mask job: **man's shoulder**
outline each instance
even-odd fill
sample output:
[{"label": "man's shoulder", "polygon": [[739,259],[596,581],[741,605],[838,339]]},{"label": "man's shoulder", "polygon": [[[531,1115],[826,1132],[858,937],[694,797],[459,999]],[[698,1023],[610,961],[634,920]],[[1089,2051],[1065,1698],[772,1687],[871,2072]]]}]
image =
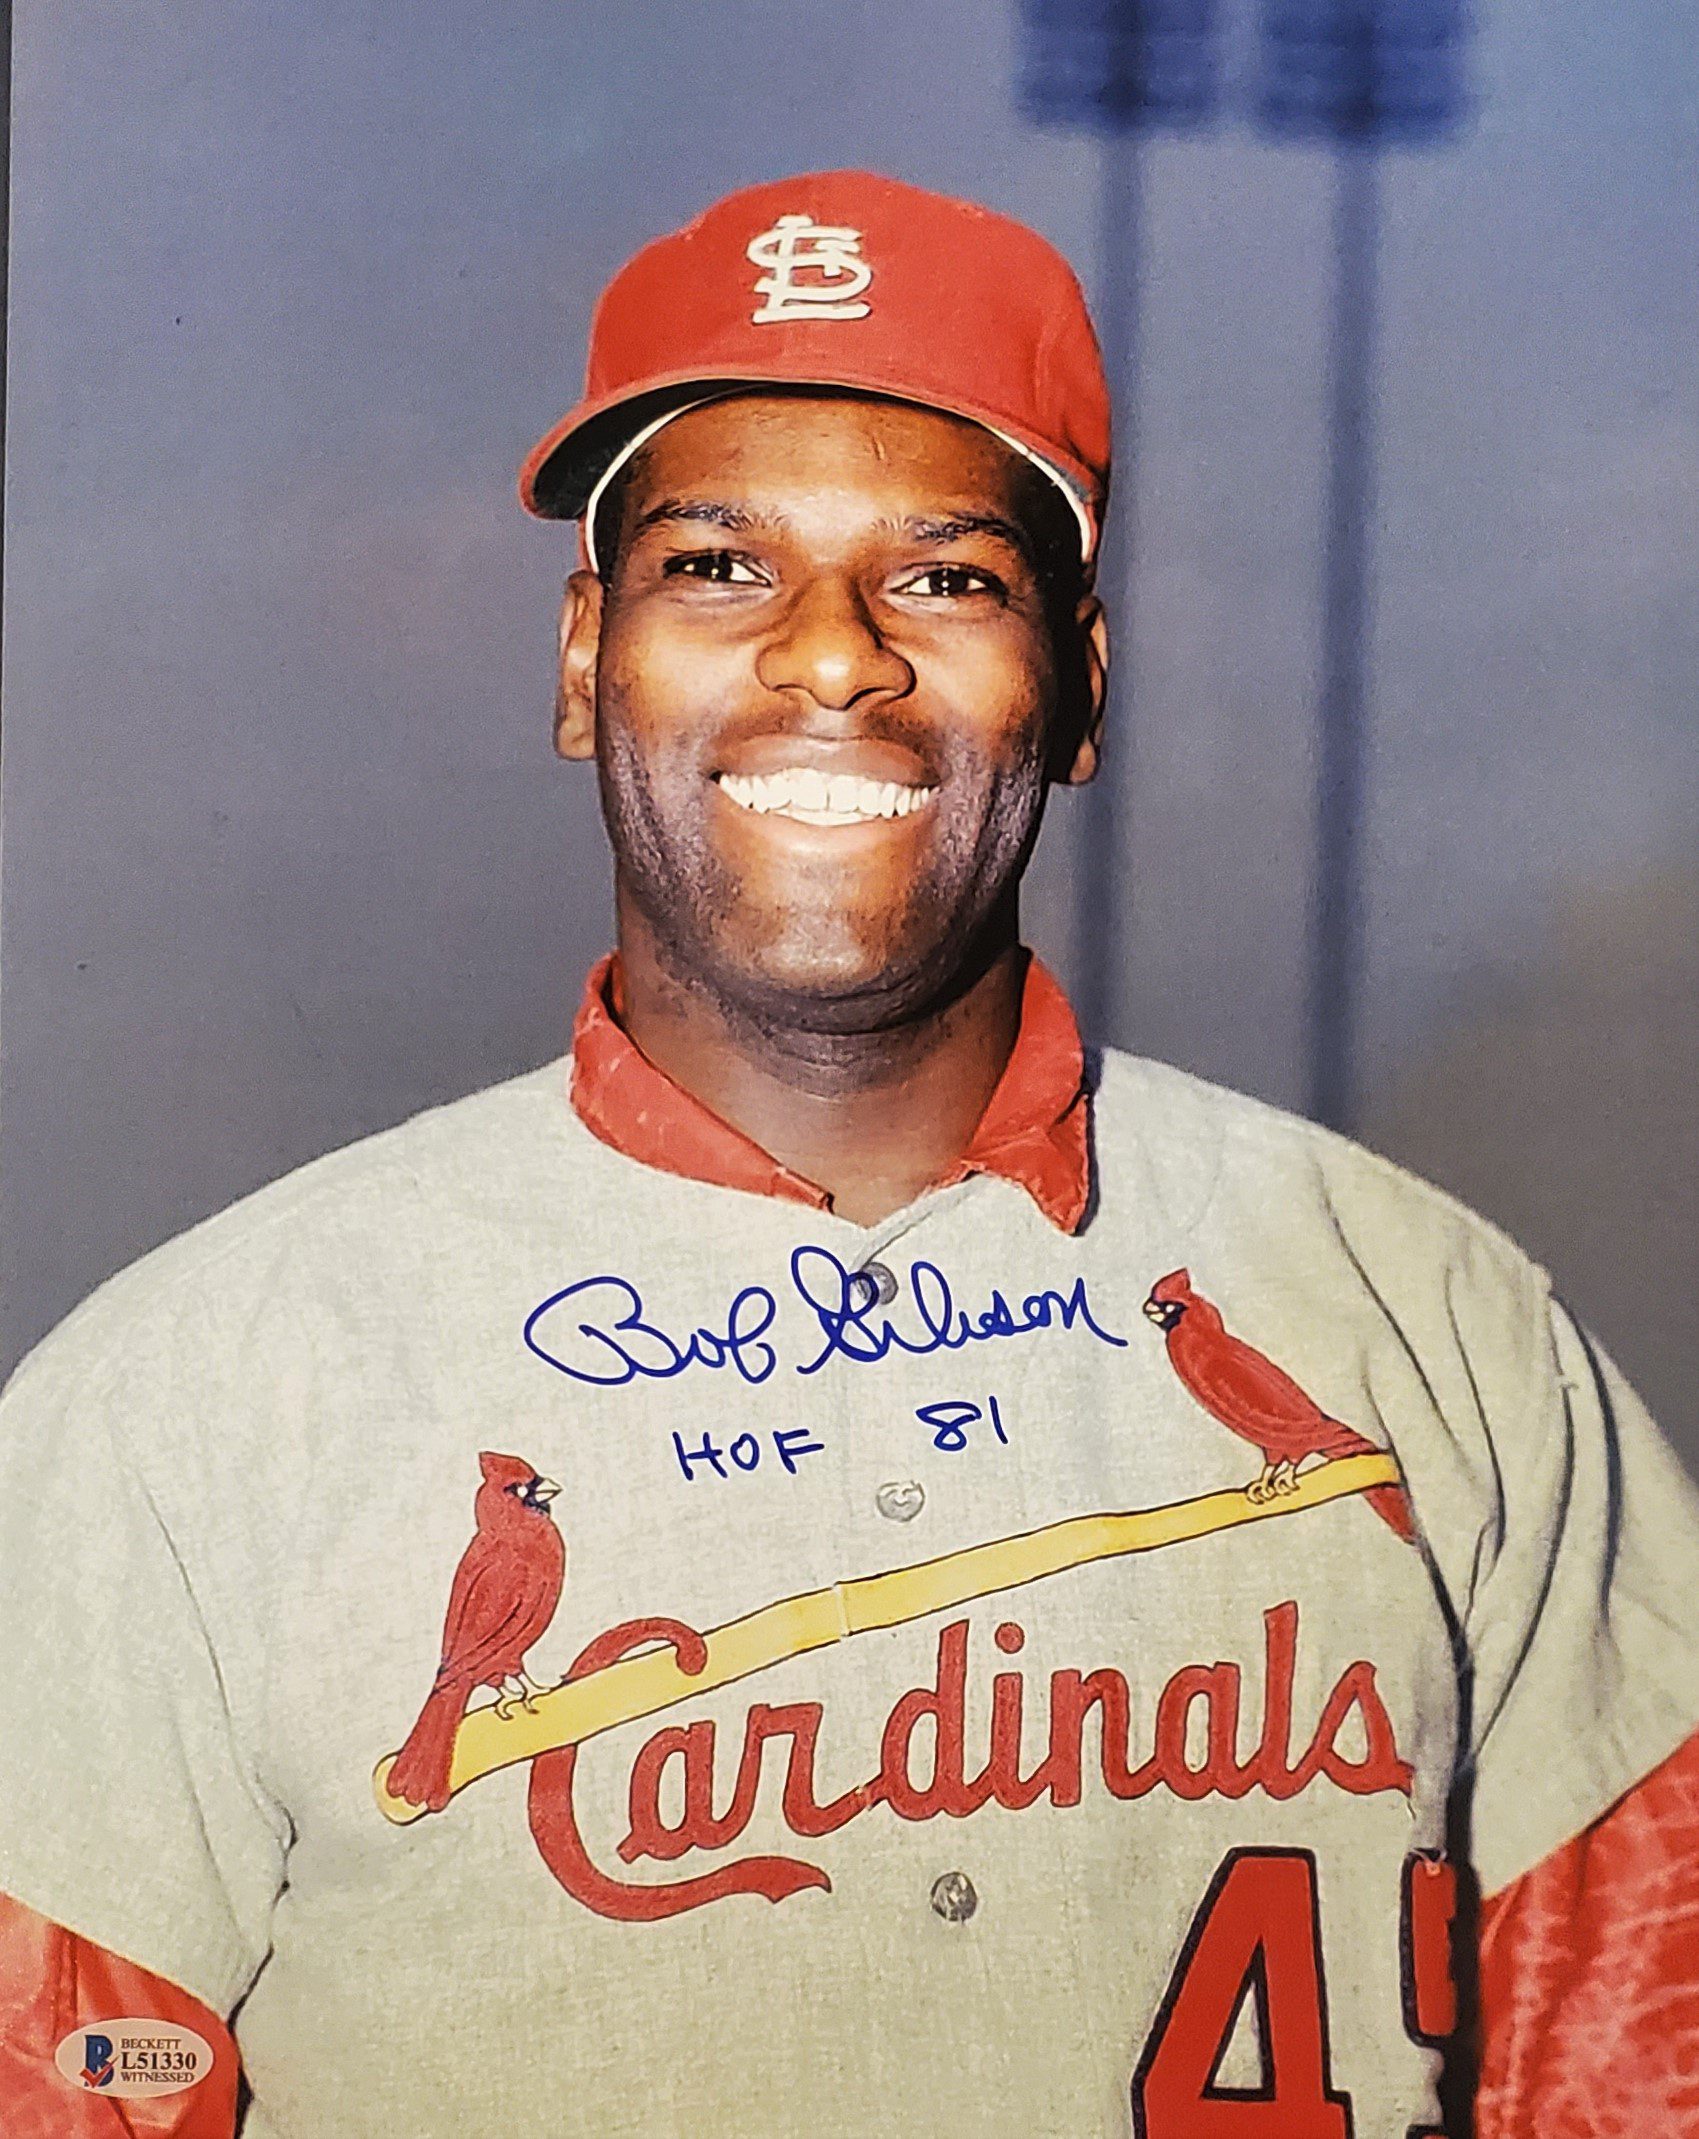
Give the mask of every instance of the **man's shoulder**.
[{"label": "man's shoulder", "polygon": [[571,1172],[592,1143],[568,1104],[569,1062],[555,1061],[473,1093],[422,1109],[402,1121],[327,1152],[266,1183],[136,1259],[99,1286],[30,1353],[12,1379],[14,1392],[41,1378],[74,1374],[79,1381],[138,1370],[163,1332],[177,1332],[189,1346],[249,1303],[271,1298],[285,1312],[291,1299],[337,1283],[345,1273],[369,1272],[387,1242],[418,1243],[431,1231],[536,1194],[541,1171]]},{"label": "man's shoulder", "polygon": [[1250,1219],[1298,1246],[1306,1235],[1327,1235],[1368,1268],[1465,1269],[1526,1299],[1545,1292],[1550,1279],[1498,1225],[1448,1191],[1359,1142],[1286,1109],[1148,1058],[1107,1048],[1087,1059],[1094,1090],[1094,1145],[1102,1199],[1108,1205],[1152,1197],[1183,1230]]}]

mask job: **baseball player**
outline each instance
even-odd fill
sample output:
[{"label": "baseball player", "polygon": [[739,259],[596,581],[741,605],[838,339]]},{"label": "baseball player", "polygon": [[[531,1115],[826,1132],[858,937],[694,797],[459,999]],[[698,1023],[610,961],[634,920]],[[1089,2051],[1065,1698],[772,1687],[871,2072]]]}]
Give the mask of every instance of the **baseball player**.
[{"label": "baseball player", "polygon": [[561,625],[556,747],[596,763],[616,869],[618,950],[588,977],[569,1057],[304,1167],[102,1287],[17,1373],[0,1430],[0,2083],[7,2134],[228,2136],[277,2139],[334,2133],[1212,2139],[1400,2139],[1473,2123],[1483,2139],[1699,2129],[1695,1496],[1627,1386],[1511,1242],[1448,1199],[1333,1135],[1148,1061],[1084,1051],[1062,991],[1019,943],[1018,888],[1050,788],[1095,770],[1108,646],[1092,578],[1109,470],[1108,398],[1079,288],[1043,240],[997,215],[867,174],[837,171],[737,193],[623,268],[596,312],[585,395],[526,462],[524,502],[583,528]]}]

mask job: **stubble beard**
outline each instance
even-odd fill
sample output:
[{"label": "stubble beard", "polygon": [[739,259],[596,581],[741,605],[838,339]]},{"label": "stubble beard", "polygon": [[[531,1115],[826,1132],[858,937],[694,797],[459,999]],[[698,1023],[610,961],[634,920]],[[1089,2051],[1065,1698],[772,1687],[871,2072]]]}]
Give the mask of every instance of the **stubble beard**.
[{"label": "stubble beard", "polygon": [[693,762],[662,769],[689,799],[683,809],[666,808],[649,766],[616,727],[606,738],[599,768],[603,812],[615,858],[618,890],[640,913],[670,981],[683,993],[705,999],[723,1021],[771,1044],[881,1034],[939,1012],[966,991],[1015,934],[1017,887],[1038,833],[1047,789],[1041,755],[1030,751],[1018,767],[989,777],[973,760],[942,765],[941,793],[960,793],[972,779],[984,801],[970,817],[955,809],[937,827],[926,866],[894,903],[870,912],[834,895],[826,882],[808,903],[753,907],[738,876],[715,850],[705,822],[710,803]]}]

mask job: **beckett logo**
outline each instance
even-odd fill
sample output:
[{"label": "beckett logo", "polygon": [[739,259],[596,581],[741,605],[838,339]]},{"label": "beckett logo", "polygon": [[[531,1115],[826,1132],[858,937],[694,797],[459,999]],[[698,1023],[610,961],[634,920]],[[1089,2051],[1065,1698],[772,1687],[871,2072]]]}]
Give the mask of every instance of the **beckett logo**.
[{"label": "beckett logo", "polygon": [[872,307],[861,298],[872,281],[873,269],[861,256],[861,232],[847,227],[820,225],[804,214],[781,215],[774,226],[751,241],[746,251],[749,261],[768,271],[755,282],[755,293],[766,301],[750,315],[753,323],[806,319],[856,319],[868,316]]},{"label": "beckett logo", "polygon": [[84,2039],[83,2068],[78,2076],[87,2088],[102,2089],[110,2086],[115,2076],[115,2069],[112,2062],[113,2045],[109,2038],[98,2034],[89,2034]]},{"label": "beckett logo", "polygon": [[183,2026],[144,2017],[109,2019],[75,2030],[60,2043],[55,2054],[55,2068],[68,2083],[84,2091],[98,2090],[113,2096],[166,2096],[195,2086],[211,2072],[214,2061],[213,2047],[195,2031]]}]

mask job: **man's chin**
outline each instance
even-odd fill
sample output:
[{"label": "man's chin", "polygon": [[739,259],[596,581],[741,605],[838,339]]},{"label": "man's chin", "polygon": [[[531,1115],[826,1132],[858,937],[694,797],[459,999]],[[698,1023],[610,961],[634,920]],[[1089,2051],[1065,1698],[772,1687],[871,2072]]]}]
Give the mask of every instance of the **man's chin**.
[{"label": "man's chin", "polygon": [[751,947],[743,957],[728,958],[724,946],[713,964],[719,991],[746,1015],[774,1028],[825,1034],[877,1031],[915,1014],[940,987],[934,946],[872,945],[852,941],[786,940]]}]

